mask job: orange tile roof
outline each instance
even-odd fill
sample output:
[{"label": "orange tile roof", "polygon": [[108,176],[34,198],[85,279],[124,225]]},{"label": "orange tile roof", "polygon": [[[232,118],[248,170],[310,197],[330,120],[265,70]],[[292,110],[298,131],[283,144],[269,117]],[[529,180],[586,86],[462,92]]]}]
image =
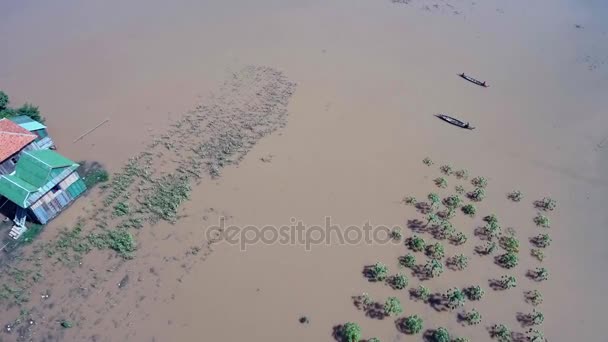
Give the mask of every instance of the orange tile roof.
[{"label": "orange tile roof", "polygon": [[36,139],[36,135],[19,126],[19,125],[7,119],[0,119],[0,162],[4,161],[22,149]]}]

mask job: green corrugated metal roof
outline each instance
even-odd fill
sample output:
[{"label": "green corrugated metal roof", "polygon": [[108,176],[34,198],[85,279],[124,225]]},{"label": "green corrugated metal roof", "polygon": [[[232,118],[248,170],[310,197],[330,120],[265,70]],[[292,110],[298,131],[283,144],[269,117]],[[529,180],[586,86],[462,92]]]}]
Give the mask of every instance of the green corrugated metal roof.
[{"label": "green corrugated metal roof", "polygon": [[46,126],[39,122],[34,120],[27,116],[23,115],[11,118],[10,120],[16,123],[25,129],[29,131],[34,131],[42,129],[46,129]]},{"label": "green corrugated metal roof", "polygon": [[64,170],[67,169],[76,170],[79,165],[51,150],[37,150],[33,151],[23,152],[16,166],[15,174],[9,175],[4,175],[0,177],[0,194],[6,197],[15,203],[25,208],[29,195],[36,192]]},{"label": "green corrugated metal roof", "polygon": [[0,178],[0,194],[7,198],[16,204],[24,208],[26,207],[26,201],[30,194],[35,192],[39,189],[26,182],[14,175],[5,175]]}]

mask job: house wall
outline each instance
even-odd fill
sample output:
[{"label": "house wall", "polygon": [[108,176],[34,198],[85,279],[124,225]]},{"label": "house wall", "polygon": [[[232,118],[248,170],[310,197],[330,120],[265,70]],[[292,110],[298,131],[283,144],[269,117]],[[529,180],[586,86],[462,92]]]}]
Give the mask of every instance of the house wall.
[{"label": "house wall", "polygon": [[49,191],[32,205],[29,209],[31,216],[35,217],[40,224],[45,224],[55,217],[77,198],[87,190],[83,180],[80,177],[77,172],[73,172],[55,187]]}]

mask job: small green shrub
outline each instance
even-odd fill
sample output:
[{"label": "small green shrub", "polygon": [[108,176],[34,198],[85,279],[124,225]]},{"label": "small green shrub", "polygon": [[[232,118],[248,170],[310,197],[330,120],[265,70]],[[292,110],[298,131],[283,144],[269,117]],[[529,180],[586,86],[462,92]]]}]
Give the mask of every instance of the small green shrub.
[{"label": "small green shrub", "polygon": [[524,316],[525,323],[529,325],[539,325],[543,323],[544,321],[544,316],[542,312],[538,311],[535,309],[532,310],[534,311]]},{"label": "small green shrub", "polygon": [[462,210],[464,214],[472,217],[476,215],[477,210],[474,204],[468,204],[464,206],[463,205]]},{"label": "small green shrub", "polygon": [[454,256],[450,258],[449,263],[449,264],[453,265],[453,267],[459,270],[463,270],[468,266],[469,258],[463,254],[459,254]]},{"label": "small green shrub", "polygon": [[130,210],[129,206],[127,202],[120,202],[116,204],[113,209],[113,214],[118,217],[123,216],[129,214]]},{"label": "small green shrub", "polygon": [[544,281],[548,279],[549,274],[547,269],[543,267],[539,267],[541,268],[537,268],[532,272],[534,276],[534,279],[538,281]]},{"label": "small green shrub", "polygon": [[441,327],[433,331],[433,332],[431,336],[433,342],[451,342],[450,334],[446,328]]},{"label": "small green shrub", "polygon": [[508,289],[515,288],[517,285],[517,281],[515,277],[513,276],[503,275],[499,281],[498,280],[498,285],[503,289]]},{"label": "small green shrub", "polygon": [[545,337],[543,332],[535,329],[529,329],[526,333],[526,341],[531,342],[546,342],[547,340]]},{"label": "small green shrub", "polygon": [[370,276],[372,280],[377,281],[383,281],[388,277],[389,271],[388,267],[384,264],[380,262],[378,262],[373,266],[371,267],[370,272]]},{"label": "small green shrub", "polygon": [[423,159],[423,164],[427,166],[431,166],[435,163],[429,158],[427,157]]},{"label": "small green shrub", "polygon": [[436,204],[439,204],[441,200],[438,194],[434,193],[429,193],[427,197],[427,199],[431,202],[431,206],[434,207],[438,205]]},{"label": "small green shrub", "polygon": [[453,173],[453,168],[449,165],[443,165],[440,167],[440,171],[444,174],[449,176],[450,175]]},{"label": "small green shrub", "polygon": [[395,241],[400,241],[403,237],[402,232],[400,227],[394,227],[392,231],[391,232],[391,238]]},{"label": "small green shrub", "polygon": [[359,342],[361,339],[362,335],[360,326],[356,323],[348,322],[348,323],[343,324],[341,333],[343,338],[344,338],[345,342]]},{"label": "small green shrub", "polygon": [[437,243],[430,245],[426,247],[426,252],[428,256],[434,259],[441,259],[445,256],[445,252],[444,247],[441,243],[437,242]]},{"label": "small green shrub", "polygon": [[527,302],[534,306],[537,306],[543,303],[543,297],[541,292],[537,290],[532,290],[534,291],[528,291],[525,293],[525,297],[526,301]]},{"label": "small green shrub", "polygon": [[480,323],[481,323],[482,319],[481,315],[476,309],[472,309],[472,310],[463,314],[463,318],[465,322],[469,325],[476,325]]},{"label": "small green shrub", "polygon": [[401,314],[403,311],[401,304],[398,298],[394,297],[389,297],[386,301],[384,305],[384,312],[386,316],[395,316]]},{"label": "small green shrub", "polygon": [[455,172],[454,173],[458,180],[459,179],[468,179],[469,175],[469,173],[466,169],[462,169]]},{"label": "small green shrub", "polygon": [[415,252],[419,252],[424,250],[426,247],[426,243],[424,239],[419,237],[416,235],[413,236],[407,239],[407,244],[410,249]]},{"label": "small green shrub", "polygon": [[545,248],[549,246],[551,244],[552,240],[548,234],[541,234],[537,236],[532,238],[531,241],[536,247],[541,248]]},{"label": "small green shrub", "polygon": [[416,263],[416,258],[413,254],[409,253],[408,254],[400,258],[399,261],[402,266],[410,268],[414,267]]},{"label": "small green shrub", "polygon": [[461,245],[467,242],[467,236],[462,232],[458,232],[454,234],[450,237],[450,239],[454,245]]},{"label": "small green shrub", "polygon": [[497,258],[498,264],[505,268],[510,269],[518,265],[518,261],[519,261],[517,254],[510,252],[508,252],[502,255],[501,255]]},{"label": "small green shrub", "polygon": [[511,342],[512,340],[511,336],[511,332],[505,325],[501,324],[495,324],[490,330],[490,334],[492,338],[496,339],[500,342]]},{"label": "small green shrub", "polygon": [[539,249],[531,249],[531,255],[539,261],[541,262],[544,261],[545,257],[543,250]]},{"label": "small green shrub", "polygon": [[443,177],[439,177],[434,180],[435,185],[443,189],[448,187],[448,183],[446,179]]},{"label": "small green shrub", "polygon": [[433,278],[437,277],[443,273],[444,269],[443,264],[436,259],[431,259],[425,264],[424,269],[425,272],[428,277]]},{"label": "small green shrub", "polygon": [[449,290],[448,290],[444,297],[447,303],[447,306],[452,310],[458,307],[463,305],[466,300],[466,297],[463,291],[458,288],[453,288]]},{"label": "small green shrub", "polygon": [[521,191],[517,190],[515,190],[507,195],[508,198],[514,202],[520,202],[523,198],[523,194]]},{"label": "small green shrub", "polygon": [[486,197],[486,193],[484,188],[475,188],[473,191],[469,192],[468,196],[469,196],[470,199],[477,202],[481,202]]},{"label": "small green shrub", "polygon": [[403,201],[405,204],[412,205],[416,205],[417,203],[417,199],[416,201],[415,197],[407,196],[408,197],[404,197]]},{"label": "small green shrub", "polygon": [[413,315],[406,317],[401,323],[401,328],[405,333],[410,334],[416,334],[420,333],[423,329],[423,319],[421,318],[417,315]]},{"label": "small green shrub", "polygon": [[548,197],[542,198],[544,199],[539,200],[534,203],[537,208],[544,211],[551,211],[555,209],[556,207],[557,202],[555,200]]},{"label": "small green shrub", "polygon": [[392,276],[389,282],[391,286],[395,289],[400,290],[404,289],[408,285],[408,281],[407,277],[403,274],[401,273],[395,274],[397,275]]},{"label": "small green shrub", "polygon": [[538,226],[545,228],[549,228],[550,226],[550,221],[548,217],[540,213],[538,213],[536,217],[534,219],[534,223]]},{"label": "small green shrub", "polygon": [[468,299],[472,301],[477,301],[482,299],[485,294],[485,291],[479,286],[472,286],[465,289],[464,292]]},{"label": "small green shrub", "polygon": [[471,181],[474,186],[478,188],[484,188],[487,186],[488,182],[486,178],[484,177],[479,176],[474,178]]},{"label": "small green shrub", "polygon": [[491,214],[489,215],[484,217],[483,220],[489,224],[493,224],[498,225],[498,219],[496,215],[495,214]]},{"label": "small green shrub", "polygon": [[519,241],[516,237],[512,236],[502,236],[500,239],[500,246],[508,252],[514,253],[518,253],[519,251]]},{"label": "small green shrub", "polygon": [[443,200],[443,203],[447,208],[454,209],[458,208],[462,202],[462,200],[459,196],[455,195],[450,195],[452,196],[449,196]]},{"label": "small green shrub", "polygon": [[417,289],[414,292],[415,297],[425,302],[427,302],[429,299],[431,295],[431,293],[430,289],[422,285],[419,285]]}]

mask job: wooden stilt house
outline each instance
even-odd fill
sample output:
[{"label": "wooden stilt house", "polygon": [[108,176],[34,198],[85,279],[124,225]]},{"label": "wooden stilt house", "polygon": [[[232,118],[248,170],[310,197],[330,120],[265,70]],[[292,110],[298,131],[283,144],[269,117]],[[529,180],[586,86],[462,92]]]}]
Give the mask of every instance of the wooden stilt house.
[{"label": "wooden stilt house", "polygon": [[86,186],[76,171],[79,165],[52,150],[35,150],[22,152],[14,173],[0,176],[0,195],[5,197],[17,206],[15,223],[25,223],[26,215],[30,220],[45,224],[56,216],[86,190]]}]

